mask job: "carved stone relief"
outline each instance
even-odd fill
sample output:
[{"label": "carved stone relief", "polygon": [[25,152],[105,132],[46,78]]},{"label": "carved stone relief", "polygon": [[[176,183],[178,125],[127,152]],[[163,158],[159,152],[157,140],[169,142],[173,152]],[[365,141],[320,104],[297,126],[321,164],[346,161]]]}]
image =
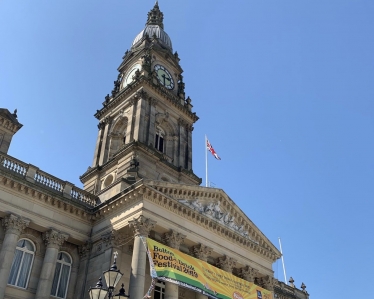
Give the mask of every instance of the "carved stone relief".
[{"label": "carved stone relief", "polygon": [[246,231],[243,225],[237,224],[237,219],[228,212],[222,210],[220,206],[220,202],[203,203],[199,199],[191,200],[182,199],[178,201],[184,204],[196,211],[218,221],[218,222],[235,231],[241,235],[249,239],[258,244],[258,242],[250,238],[248,231]]}]

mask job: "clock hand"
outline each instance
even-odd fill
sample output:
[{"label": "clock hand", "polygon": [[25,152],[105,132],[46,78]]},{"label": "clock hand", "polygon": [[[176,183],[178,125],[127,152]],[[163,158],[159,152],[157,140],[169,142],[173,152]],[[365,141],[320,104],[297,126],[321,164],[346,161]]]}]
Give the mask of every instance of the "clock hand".
[{"label": "clock hand", "polygon": [[162,75],[163,79],[163,84],[165,87],[165,81],[166,77],[165,74]]}]

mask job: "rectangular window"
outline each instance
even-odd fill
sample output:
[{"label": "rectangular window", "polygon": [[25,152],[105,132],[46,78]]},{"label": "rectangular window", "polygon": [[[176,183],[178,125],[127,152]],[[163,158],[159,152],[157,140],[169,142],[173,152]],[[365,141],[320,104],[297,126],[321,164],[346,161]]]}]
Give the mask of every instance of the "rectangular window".
[{"label": "rectangular window", "polygon": [[154,295],[153,299],[164,299],[165,293],[165,286],[164,282],[160,281],[159,281],[155,284]]}]

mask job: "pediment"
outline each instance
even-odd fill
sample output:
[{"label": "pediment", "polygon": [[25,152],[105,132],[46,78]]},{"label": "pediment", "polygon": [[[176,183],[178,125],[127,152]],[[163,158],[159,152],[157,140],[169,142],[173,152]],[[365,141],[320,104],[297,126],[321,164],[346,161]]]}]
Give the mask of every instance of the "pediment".
[{"label": "pediment", "polygon": [[217,226],[224,227],[227,231],[231,231],[233,235],[239,236],[246,241],[240,243],[251,243],[251,247],[256,248],[260,250],[271,254],[275,259],[280,258],[281,253],[261,231],[249,218],[222,189],[209,188],[205,187],[179,184],[160,181],[145,180],[143,184],[168,197],[175,200],[186,208],[194,211],[197,215],[205,217]]}]

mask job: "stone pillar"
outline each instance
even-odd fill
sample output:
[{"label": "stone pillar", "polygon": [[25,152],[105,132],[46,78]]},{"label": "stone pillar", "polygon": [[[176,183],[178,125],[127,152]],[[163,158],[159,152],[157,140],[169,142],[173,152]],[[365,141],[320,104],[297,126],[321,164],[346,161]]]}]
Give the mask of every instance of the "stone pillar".
[{"label": "stone pillar", "polygon": [[185,155],[186,137],[186,129],[185,127],[186,123],[183,119],[179,119],[178,121],[179,129],[179,144],[178,151],[179,161],[178,166],[184,168],[185,164]]},{"label": "stone pillar", "polygon": [[87,278],[87,274],[88,270],[87,267],[91,249],[92,249],[92,242],[88,241],[86,243],[78,247],[78,251],[80,259],[80,260],[77,277],[74,294],[71,298],[77,299],[81,299],[85,298],[85,290]]},{"label": "stone pillar", "polygon": [[[179,233],[173,230],[168,231],[170,232],[164,234],[163,239],[164,243],[168,246],[175,249],[179,250],[180,245],[183,243],[186,236]],[[165,299],[178,299],[178,292],[179,286],[176,284],[168,282],[165,282]]]},{"label": "stone pillar", "polygon": [[102,145],[102,141],[105,125],[105,123],[104,122],[100,122],[98,125],[99,132],[98,133],[96,145],[94,155],[92,166],[92,167],[96,167],[98,164],[98,160],[100,156],[100,149]]},{"label": "stone pillar", "polygon": [[217,266],[224,271],[229,272],[227,273],[232,273],[232,271],[236,264],[236,261],[232,258],[229,257],[225,255],[226,256],[219,257],[217,260]]},{"label": "stone pillar", "polygon": [[149,110],[148,129],[147,133],[146,134],[146,144],[148,145],[152,144],[154,147],[155,135],[155,120],[157,100],[153,98],[149,98],[150,109]]},{"label": "stone pillar", "polygon": [[102,165],[107,161],[106,157],[107,153],[107,148],[108,138],[110,123],[110,118],[108,117],[106,118],[105,118],[103,122],[103,126],[105,126],[103,135],[102,135],[100,151],[99,158],[99,162],[96,161],[96,165]]},{"label": "stone pillar", "polygon": [[[130,142],[134,141],[135,119],[136,120],[137,105],[138,99],[137,97],[134,97],[129,100],[130,104],[130,112],[129,116],[128,125],[129,126],[127,131],[128,131],[126,135],[126,140],[130,140],[128,141]],[[128,133],[128,137],[127,135]]]},{"label": "stone pillar", "polygon": [[134,242],[133,253],[132,257],[130,278],[129,293],[130,297],[135,299],[138,298],[143,298],[144,294],[145,275],[147,254],[146,253],[146,249],[142,242],[142,237],[147,237],[150,232],[155,226],[156,222],[141,215],[136,219],[129,221],[129,225],[133,228],[134,232]]},{"label": "stone pillar", "polygon": [[105,262],[103,263],[102,264],[102,272],[106,271],[110,268],[113,263],[113,255],[116,251],[118,254],[116,259],[116,263],[120,270],[122,255],[121,245],[122,246],[123,245],[126,238],[124,234],[116,230],[112,230],[108,232],[101,235],[101,237],[104,247],[103,245],[104,253],[104,258]]},{"label": "stone pillar", "polygon": [[190,170],[192,170],[192,136],[193,126],[188,126],[187,130],[188,150],[187,148],[188,154],[187,169]]},{"label": "stone pillar", "polygon": [[[211,254],[212,248],[209,247],[202,244],[198,244],[200,245],[193,246],[191,249],[191,253],[197,258],[205,262],[207,262],[207,260],[210,254]],[[209,298],[207,296],[200,293],[196,293],[196,299],[205,299]]]},{"label": "stone pillar", "polygon": [[145,141],[143,138],[146,127],[145,116],[145,107],[147,102],[147,98],[148,98],[147,94],[144,90],[140,90],[136,93],[135,97],[138,101],[136,106],[136,110],[134,114],[135,117],[134,122],[134,131],[133,136],[134,140],[139,141],[144,143]]},{"label": "stone pillar", "polygon": [[4,298],[5,291],[9,277],[10,272],[12,263],[14,258],[16,246],[20,235],[27,226],[29,225],[30,221],[24,218],[16,216],[17,215],[10,214],[2,220],[2,225],[4,226],[5,234],[0,253],[0,299]]},{"label": "stone pillar", "polygon": [[238,276],[243,279],[249,282],[254,282],[256,277],[258,273],[258,270],[251,267],[247,265],[248,266],[246,266],[242,268],[238,269]]},{"label": "stone pillar", "polygon": [[46,245],[46,250],[40,275],[35,298],[38,299],[49,299],[51,292],[52,285],[55,271],[56,263],[60,247],[68,239],[68,235],[64,233],[59,232],[53,229],[51,229],[43,234],[43,239]]}]

